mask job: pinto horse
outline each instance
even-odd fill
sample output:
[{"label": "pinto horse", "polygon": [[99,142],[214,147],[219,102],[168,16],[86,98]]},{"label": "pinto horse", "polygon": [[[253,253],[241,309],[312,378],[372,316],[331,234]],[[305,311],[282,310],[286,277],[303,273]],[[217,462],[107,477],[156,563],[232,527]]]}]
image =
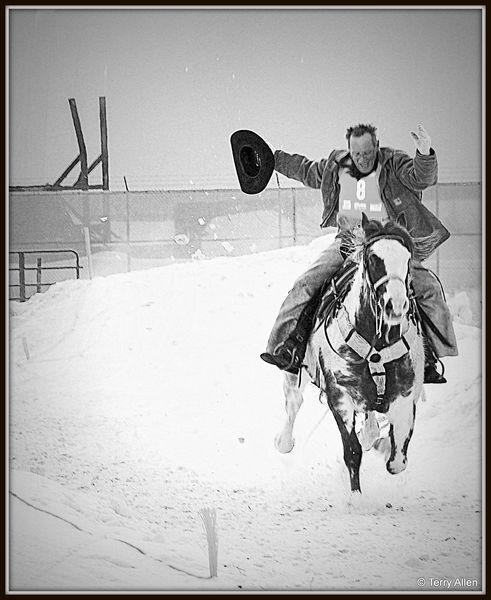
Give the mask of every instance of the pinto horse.
[{"label": "pinto horse", "polygon": [[[382,224],[377,221],[369,221],[364,214],[362,220],[362,242],[354,253],[354,275],[343,297],[338,296],[335,310],[330,315],[322,310],[322,301],[315,317],[313,331],[308,341],[306,354],[299,376],[285,372],[283,390],[285,395],[287,419],[283,428],[275,439],[276,448],[283,453],[291,451],[294,445],[293,428],[296,416],[303,402],[303,392],[309,379],[324,393],[340,432],[344,450],[344,461],[349,472],[352,492],[361,492],[359,474],[362,452],[380,446],[386,450],[386,468],[393,475],[406,469],[408,447],[413,431],[417,402],[422,392],[424,372],[424,354],[422,333],[410,285],[411,273],[412,240],[405,228],[395,223]],[[380,423],[384,419],[389,439],[381,440]],[[304,376],[305,369],[309,378]]]}]

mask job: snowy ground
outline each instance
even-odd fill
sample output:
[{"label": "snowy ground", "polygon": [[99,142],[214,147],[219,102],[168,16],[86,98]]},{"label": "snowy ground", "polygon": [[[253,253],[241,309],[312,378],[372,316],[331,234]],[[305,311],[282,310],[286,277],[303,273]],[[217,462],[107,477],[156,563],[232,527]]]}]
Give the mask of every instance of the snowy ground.
[{"label": "snowy ground", "polygon": [[[445,360],[447,385],[426,386],[426,401],[418,404],[415,432],[409,448],[409,464],[406,472],[393,477],[386,472],[382,456],[373,451],[364,455],[361,472],[362,502],[348,505],[348,483],[337,426],[312,386],[296,423],[296,446],[291,454],[279,455],[272,442],[283,421],[282,373],[258,359],[281,301],[296,277],[329,239],[328,235],[305,247],[288,248],[250,256],[177,264],[155,269],[60,283],[25,303],[10,303],[9,502],[9,590],[248,591],[420,590],[425,592],[482,590],[482,432],[481,329],[472,326],[464,294],[451,300],[461,356]],[[204,506],[216,509],[218,532],[218,577],[209,578],[207,540],[199,512]]]}]

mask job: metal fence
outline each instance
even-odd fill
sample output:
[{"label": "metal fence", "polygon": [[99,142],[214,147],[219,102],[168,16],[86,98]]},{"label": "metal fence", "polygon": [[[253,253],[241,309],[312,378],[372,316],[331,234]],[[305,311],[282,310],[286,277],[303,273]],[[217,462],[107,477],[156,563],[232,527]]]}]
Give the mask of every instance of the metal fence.
[{"label": "metal fence", "polygon": [[[128,271],[163,265],[176,261],[212,258],[220,256],[237,256],[306,243],[327,232],[319,227],[322,210],[321,191],[302,187],[265,189],[258,195],[247,195],[236,189],[173,191],[118,191],[10,192],[9,219],[10,251],[71,248],[80,254],[82,262],[86,256],[83,227],[89,228],[91,249],[95,257],[113,256],[117,271]],[[480,297],[482,266],[482,192],[480,183],[439,184],[425,191],[423,199],[426,206],[439,217],[453,235],[425,264],[438,274],[448,292],[476,290]]]},{"label": "metal fence", "polygon": [[[78,253],[72,250],[30,250],[25,251],[9,251],[9,299],[23,302],[35,293],[40,293],[61,280],[73,277],[80,279],[81,266]],[[59,259],[63,263],[56,266],[52,264],[46,265],[46,257]],[[58,277],[45,277],[48,272],[57,271]],[[30,266],[33,262],[28,260],[31,256],[36,260],[36,266]],[[36,278],[33,284],[31,275]]]}]

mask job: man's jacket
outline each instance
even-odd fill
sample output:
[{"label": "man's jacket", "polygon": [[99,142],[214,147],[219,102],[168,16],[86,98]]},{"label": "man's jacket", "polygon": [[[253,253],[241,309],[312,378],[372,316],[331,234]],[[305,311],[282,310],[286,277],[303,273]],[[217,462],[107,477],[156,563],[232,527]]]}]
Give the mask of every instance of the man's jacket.
[{"label": "man's jacket", "polygon": [[[423,260],[429,257],[441,243],[451,235],[438,218],[422,204],[422,191],[437,182],[438,165],[435,152],[432,148],[429,155],[422,155],[418,151],[413,159],[402,151],[382,146],[379,150],[378,158],[381,169],[378,182],[382,199],[389,217],[394,220],[404,215],[408,229],[413,239],[415,247],[414,259]],[[337,226],[336,220],[340,190],[338,176],[340,165],[348,156],[348,150],[335,150],[326,158],[316,161],[310,160],[303,156],[295,154],[291,155],[281,150],[276,150],[274,154],[275,162],[275,170],[287,177],[294,179],[311,188],[321,189],[324,206],[320,227]]]}]

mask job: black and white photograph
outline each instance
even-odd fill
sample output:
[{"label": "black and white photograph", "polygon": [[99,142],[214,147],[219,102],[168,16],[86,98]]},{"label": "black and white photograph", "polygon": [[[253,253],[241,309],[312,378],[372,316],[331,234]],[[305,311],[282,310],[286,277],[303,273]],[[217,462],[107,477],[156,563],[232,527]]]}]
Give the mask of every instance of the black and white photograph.
[{"label": "black and white photograph", "polygon": [[89,6],[15,5],[5,7],[6,151],[6,356],[6,592],[12,594],[402,594],[485,594],[484,318],[485,6],[412,6]]}]

